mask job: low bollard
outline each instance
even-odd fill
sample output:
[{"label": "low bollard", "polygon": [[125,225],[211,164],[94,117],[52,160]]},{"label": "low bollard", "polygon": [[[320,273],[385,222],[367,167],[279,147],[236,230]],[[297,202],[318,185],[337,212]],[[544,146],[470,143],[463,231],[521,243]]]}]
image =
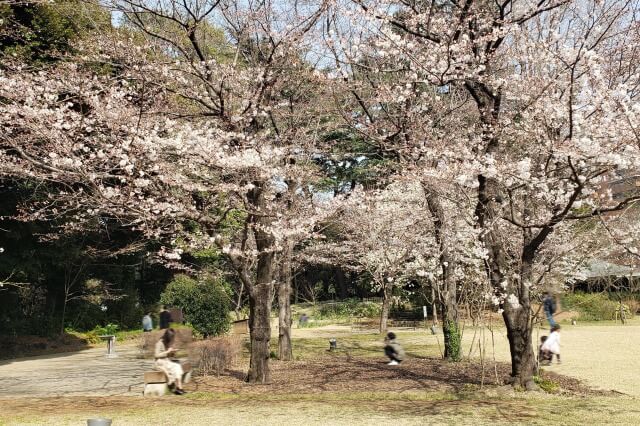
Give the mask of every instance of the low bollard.
[{"label": "low bollard", "polygon": [[337,350],[337,342],[335,338],[333,338],[329,340],[330,347],[329,345],[329,351],[332,351]]}]

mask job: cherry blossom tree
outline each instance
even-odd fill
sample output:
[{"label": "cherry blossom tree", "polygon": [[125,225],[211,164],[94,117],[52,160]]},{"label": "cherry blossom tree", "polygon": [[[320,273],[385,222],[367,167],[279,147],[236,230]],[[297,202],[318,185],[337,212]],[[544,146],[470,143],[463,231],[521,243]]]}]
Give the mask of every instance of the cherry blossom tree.
[{"label": "cherry blossom tree", "polygon": [[[337,86],[336,93],[344,120],[365,142],[373,153],[387,159],[391,167],[412,174],[415,181],[420,182],[426,203],[423,212],[431,225],[419,231],[425,239],[435,239],[438,246],[438,273],[430,272],[430,276],[437,277],[434,283],[442,314],[446,359],[460,360],[460,330],[458,316],[458,289],[465,280],[464,270],[469,266],[463,259],[475,259],[471,263],[477,263],[485,255],[476,240],[478,233],[470,232],[470,226],[473,222],[473,189],[467,188],[459,178],[460,154],[446,145],[449,138],[466,137],[465,128],[469,120],[464,114],[451,114],[463,108],[468,114],[467,97],[462,91],[436,86],[426,81],[416,81],[418,74],[408,66],[398,65],[398,56],[386,54],[385,42],[380,42],[376,34],[357,33],[358,23],[354,23],[343,31],[336,22],[339,30],[329,29],[329,49],[334,55],[337,75],[342,75],[343,83]],[[345,42],[344,32],[351,35],[350,43]],[[439,146],[429,146],[438,140]],[[391,34],[398,37],[398,29]]]},{"label": "cherry blossom tree", "polygon": [[401,287],[416,275],[417,271],[425,268],[427,260],[435,249],[432,238],[425,238],[424,234],[418,231],[429,226],[424,222],[424,215],[419,212],[425,208],[421,188],[414,182],[406,181],[392,184],[382,190],[377,190],[370,194],[362,201],[345,210],[341,218],[343,222],[345,240],[337,243],[340,247],[331,246],[329,249],[335,253],[342,253],[344,258],[340,261],[353,265],[371,277],[375,289],[382,294],[382,305],[380,323],[380,333],[386,333],[388,317],[393,297],[393,288]]},{"label": "cherry blossom tree", "polygon": [[639,144],[635,118],[638,110],[637,1],[543,1],[535,3],[448,0],[415,2],[355,1],[341,15],[350,32],[332,37],[330,46],[336,54],[338,76],[357,81],[358,67],[377,77],[355,100],[361,105],[360,127],[371,127],[381,112],[395,118],[377,126],[377,138],[397,152],[400,159],[423,160],[424,167],[444,176],[457,174],[455,181],[475,193],[475,222],[486,253],[486,270],[504,318],[511,349],[513,384],[531,388],[535,365],[531,339],[531,298],[540,280],[540,252],[554,241],[549,238],[563,222],[587,219],[624,208],[639,199],[635,193],[618,202],[597,191],[603,181],[621,171],[637,169]]},{"label": "cherry blossom tree", "polygon": [[[118,6],[135,30],[129,38],[115,34],[85,52],[87,63],[110,64],[113,57],[122,56],[116,77],[76,63],[62,64],[46,71],[25,70],[18,64],[6,64],[2,74],[2,146],[0,152],[2,175],[47,183],[47,197],[24,211],[31,218],[66,217],[68,226],[77,229],[97,221],[114,220],[166,243],[160,254],[169,262],[178,262],[183,251],[217,245],[229,259],[249,294],[251,342],[250,382],[270,383],[269,354],[271,297],[274,284],[275,257],[286,235],[278,219],[283,182],[315,173],[308,144],[315,139],[320,114],[313,114],[305,105],[318,105],[300,86],[322,87],[322,77],[303,63],[304,35],[319,16],[319,7],[282,16],[274,5],[220,5],[216,2],[159,2],[150,7],[145,3],[124,2]],[[228,23],[232,56],[221,55],[207,43],[214,15]],[[299,229],[312,229],[313,216],[299,217]],[[140,55],[139,35],[146,35],[145,55]],[[239,226],[229,226],[229,215],[242,219]],[[311,207],[304,211],[311,215],[317,212]]]}]

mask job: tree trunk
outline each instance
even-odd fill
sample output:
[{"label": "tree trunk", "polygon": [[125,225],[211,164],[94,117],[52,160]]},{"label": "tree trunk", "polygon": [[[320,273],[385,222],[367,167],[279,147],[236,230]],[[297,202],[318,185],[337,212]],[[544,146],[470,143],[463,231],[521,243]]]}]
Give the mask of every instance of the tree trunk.
[{"label": "tree trunk", "polygon": [[272,285],[269,281],[268,283],[257,283],[250,289],[249,296],[249,300],[250,314],[249,319],[251,348],[250,349],[250,365],[247,380],[250,383],[267,384],[271,383],[269,363],[270,351],[269,347],[271,331],[270,322],[271,300]]},{"label": "tree trunk", "polygon": [[[532,277],[532,266],[535,252],[528,243],[524,248],[522,258],[520,274],[520,279],[512,282],[508,289],[509,293],[517,295],[519,306],[513,306],[506,301],[503,306],[503,316],[506,326],[510,348],[512,369],[511,376],[512,384],[529,390],[537,388],[532,378],[536,372],[536,362],[533,349],[532,338],[533,325],[531,319],[531,312],[529,287]],[[529,242],[528,232],[525,232],[525,242]]]},{"label": "tree trunk", "polygon": [[340,299],[343,300],[348,297],[348,291],[345,271],[338,267],[335,271],[335,278],[337,289],[336,289]]},{"label": "tree trunk", "polygon": [[236,315],[236,320],[241,320],[242,296],[243,298],[244,288],[244,283],[241,279],[240,282],[240,287],[238,291],[236,306],[234,310]]},{"label": "tree trunk", "polygon": [[62,311],[61,322],[60,335],[63,335],[65,331],[65,324],[66,308],[68,300],[68,295],[66,291],[65,292],[65,296],[63,300],[63,306]]},{"label": "tree trunk", "polygon": [[442,302],[442,326],[443,330],[445,351],[444,352],[444,358],[451,361],[460,361],[462,356],[461,341],[461,332],[458,321],[457,306],[455,302],[453,303],[445,298]]},{"label": "tree trunk", "polygon": [[385,279],[382,286],[383,295],[381,315],[380,324],[380,333],[383,334],[387,332],[387,326],[389,313],[390,309],[391,291],[389,283]]},{"label": "tree trunk", "polygon": [[[529,390],[537,387],[532,378],[537,371],[532,339],[533,323],[531,319],[530,286],[533,281],[533,265],[537,250],[544,239],[552,230],[544,228],[534,236],[530,229],[523,230],[523,238],[524,244],[521,256],[519,279],[512,280],[507,288],[508,293],[517,296],[518,305],[514,306],[507,301],[503,305],[503,317],[505,321],[510,348],[512,368],[511,379],[513,384]],[[529,210],[525,209],[523,214],[531,214]]]},{"label": "tree trunk", "polygon": [[[514,270],[507,261],[508,250],[497,233],[494,219],[501,216],[500,212],[503,195],[500,190],[500,185],[492,178],[478,174],[478,201],[475,213],[478,225],[482,231],[480,238],[488,252],[486,270],[490,283],[499,294],[504,292],[503,284],[506,283],[506,298],[513,294],[519,303],[514,307],[507,300],[502,304],[503,314],[510,346],[512,366],[511,382],[527,389],[535,389],[533,378],[535,370],[535,361],[532,344],[532,326],[531,321],[529,287],[531,283],[533,262],[537,250],[552,230],[552,226],[543,227],[534,237],[530,228],[524,229],[524,245],[521,254],[521,262],[519,279],[510,278]],[[476,102],[482,125],[481,138],[483,142],[484,154],[493,154],[499,147],[499,133],[497,126],[501,111],[502,99],[501,89],[495,90],[481,82],[470,82],[465,84],[466,89]],[[523,215],[529,216],[525,208]],[[487,63],[487,69],[488,71],[491,65]]]},{"label": "tree trunk", "polygon": [[437,193],[426,184],[422,183],[425,191],[427,205],[433,220],[435,237],[438,244],[440,253],[439,260],[440,266],[442,270],[442,277],[439,301],[441,305],[443,330],[445,351],[444,354],[445,359],[458,362],[461,358],[461,337],[458,317],[457,294],[457,287],[454,279],[453,272],[456,260],[450,248],[450,244],[447,237],[447,223],[445,219],[445,214],[440,200]]},{"label": "tree trunk", "polygon": [[258,253],[255,282],[249,289],[250,309],[250,316],[249,320],[251,348],[250,355],[250,364],[247,381],[251,383],[267,384],[271,382],[269,365],[271,328],[270,323],[270,317],[273,288],[273,283],[275,240],[270,232],[271,220],[269,216],[263,213],[267,212],[263,191],[263,182],[253,182],[254,187],[247,192],[247,197],[255,211],[262,212],[257,215],[251,215],[250,219],[253,224],[253,231]]},{"label": "tree trunk", "polygon": [[283,254],[281,266],[280,283],[278,289],[279,325],[279,351],[278,356],[281,361],[289,361],[293,360],[291,337],[292,314],[291,313],[291,295],[292,291],[291,256],[292,247],[288,245]]},{"label": "tree trunk", "polygon": [[503,316],[506,326],[510,349],[512,370],[511,375],[511,381],[513,385],[518,385],[528,390],[535,388],[533,380],[533,376],[536,370],[536,364],[535,357],[532,345],[532,331],[530,319],[530,309],[522,306],[514,309],[507,302],[504,307]]}]

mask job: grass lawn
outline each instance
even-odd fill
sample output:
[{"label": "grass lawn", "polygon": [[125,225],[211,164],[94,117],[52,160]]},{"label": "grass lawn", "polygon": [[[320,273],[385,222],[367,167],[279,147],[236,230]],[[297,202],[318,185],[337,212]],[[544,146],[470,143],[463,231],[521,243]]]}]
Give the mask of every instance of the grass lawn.
[{"label": "grass lawn", "polygon": [[97,398],[77,401],[74,407],[65,407],[65,401],[50,401],[44,405],[39,404],[29,413],[17,411],[11,417],[5,410],[0,416],[0,423],[10,425],[83,424],[86,419],[98,416],[106,416],[114,420],[114,425],[154,425],[183,424],[196,425],[225,424],[286,424],[291,425],[314,424],[333,424],[356,425],[393,423],[410,425],[415,424],[594,424],[640,424],[640,407],[637,400],[626,397],[582,397],[539,394],[496,395],[473,392],[462,394],[409,392],[395,393],[369,393],[340,392],[322,394],[242,396],[213,393],[195,393],[187,398],[171,397],[147,399],[137,398]]}]

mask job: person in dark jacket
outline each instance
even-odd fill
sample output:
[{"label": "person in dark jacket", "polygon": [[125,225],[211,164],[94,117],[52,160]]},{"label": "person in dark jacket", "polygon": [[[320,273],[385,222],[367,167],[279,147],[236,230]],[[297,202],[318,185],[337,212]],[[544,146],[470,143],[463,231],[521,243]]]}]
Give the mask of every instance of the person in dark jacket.
[{"label": "person in dark jacket", "polygon": [[163,305],[159,317],[159,328],[162,329],[168,329],[170,326],[171,321],[172,323],[172,318],[170,312],[165,308],[167,307]]},{"label": "person in dark jacket", "polygon": [[384,348],[385,354],[390,360],[389,365],[397,365],[401,363],[404,359],[405,354],[404,350],[400,344],[396,340],[396,336],[394,332],[389,332],[385,338],[385,346]]},{"label": "person in dark jacket", "polygon": [[554,297],[549,292],[545,292],[545,295],[543,301],[543,309],[550,327],[555,327],[557,324],[553,316],[556,311],[556,305]]}]

